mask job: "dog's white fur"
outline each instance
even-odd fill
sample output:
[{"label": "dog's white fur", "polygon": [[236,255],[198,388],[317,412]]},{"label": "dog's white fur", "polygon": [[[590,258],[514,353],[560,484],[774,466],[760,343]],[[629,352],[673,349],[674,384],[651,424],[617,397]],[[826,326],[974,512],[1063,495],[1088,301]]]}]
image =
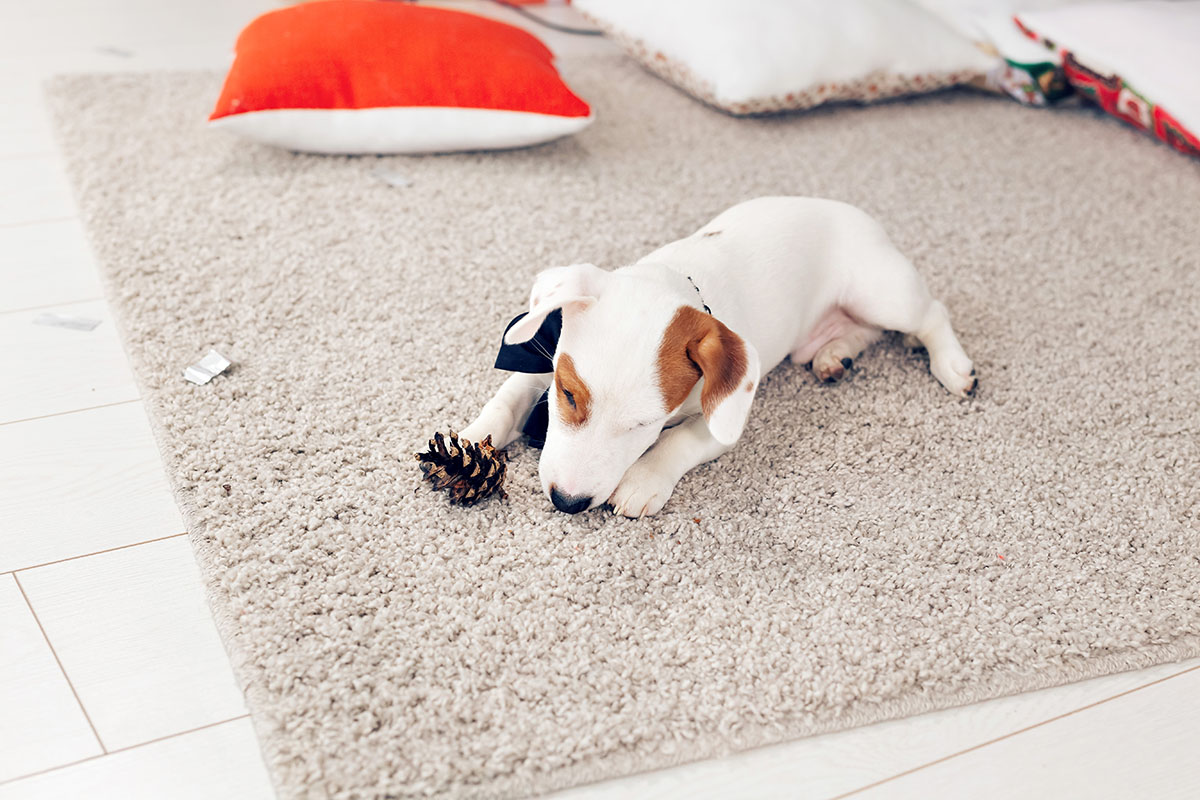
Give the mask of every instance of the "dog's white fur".
[{"label": "dog's white fur", "polygon": [[[973,365],[958,342],[944,305],[931,297],[921,277],[873,219],[859,209],[840,202],[814,198],[764,197],[735,205],[690,236],[667,245],[629,266],[609,272],[586,263],[540,272],[531,291],[530,313],[505,335],[509,344],[529,340],[551,310],[563,309],[563,329],[554,362],[568,352],[577,374],[591,392],[590,412],[584,425],[567,425],[552,388],[547,436],[539,467],[543,488],[559,507],[562,498],[579,499],[572,511],[609,503],[616,513],[634,517],[658,513],[685,472],[726,452],[741,435],[760,377],[790,355],[794,363],[811,363],[817,378],[833,382],[884,329],[910,333],[928,349],[932,374],[955,396],[971,395],[976,385]],[[680,306],[703,306],[745,344],[745,364],[738,385],[704,416],[701,412],[702,377],[680,407],[666,408],[660,383],[659,348]],[[489,435],[500,448],[517,438],[537,398],[554,383],[554,375],[513,374],[461,436],[475,442]]]}]

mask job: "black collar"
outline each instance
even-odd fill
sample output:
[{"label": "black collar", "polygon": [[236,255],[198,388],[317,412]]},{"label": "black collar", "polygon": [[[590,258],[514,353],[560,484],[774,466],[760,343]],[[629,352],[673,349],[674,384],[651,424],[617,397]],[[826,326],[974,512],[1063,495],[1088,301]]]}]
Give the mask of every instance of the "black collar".
[{"label": "black collar", "polygon": [[688,281],[696,291],[700,299],[701,304],[706,313],[710,315],[712,314],[711,310],[708,305],[704,303],[704,300],[699,288],[690,276],[686,276]]}]

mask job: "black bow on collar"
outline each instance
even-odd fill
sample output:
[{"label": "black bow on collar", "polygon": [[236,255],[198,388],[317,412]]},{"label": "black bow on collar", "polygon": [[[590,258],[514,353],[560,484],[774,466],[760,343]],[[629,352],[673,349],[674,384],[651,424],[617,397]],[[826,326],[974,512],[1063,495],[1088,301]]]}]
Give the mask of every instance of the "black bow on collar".
[{"label": "black bow on collar", "polygon": [[[554,371],[553,359],[561,333],[562,319],[561,310],[555,310],[548,315],[533,337],[525,342],[510,345],[502,341],[494,366],[501,370],[534,374],[550,373]],[[531,445],[541,448],[544,444],[548,423],[548,404],[549,388],[538,399],[522,430],[529,438]],[[505,333],[520,320],[527,316],[527,312],[516,316],[505,329]]]},{"label": "black bow on collar", "polygon": [[[561,335],[562,319],[562,311],[558,308],[548,315],[533,337],[525,342],[510,345],[502,341],[494,366],[498,369],[509,371],[536,374],[554,372],[553,358]],[[517,315],[506,327],[505,334],[518,322],[527,316],[528,312]]]}]

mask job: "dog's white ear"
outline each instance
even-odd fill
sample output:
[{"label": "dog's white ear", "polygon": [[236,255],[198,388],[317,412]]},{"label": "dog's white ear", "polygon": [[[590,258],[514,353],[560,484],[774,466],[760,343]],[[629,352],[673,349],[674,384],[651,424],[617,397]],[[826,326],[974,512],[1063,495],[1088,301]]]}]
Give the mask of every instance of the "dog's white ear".
[{"label": "dog's white ear", "polygon": [[592,264],[577,264],[569,266],[551,268],[538,273],[531,291],[529,313],[509,328],[503,340],[508,344],[519,344],[533,337],[549,313],[560,308],[566,311],[581,310],[596,302],[610,274]]}]

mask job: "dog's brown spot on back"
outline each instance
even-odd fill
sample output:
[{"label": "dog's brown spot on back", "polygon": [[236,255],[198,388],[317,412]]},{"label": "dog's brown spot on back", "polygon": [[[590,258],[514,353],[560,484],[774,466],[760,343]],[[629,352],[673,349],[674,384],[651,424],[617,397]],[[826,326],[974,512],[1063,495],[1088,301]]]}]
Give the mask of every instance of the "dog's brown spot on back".
[{"label": "dog's brown spot on back", "polygon": [[665,330],[658,354],[658,376],[665,407],[668,411],[679,408],[702,376],[705,380],[701,396],[701,406],[707,417],[717,404],[737,388],[747,369],[745,346],[740,338],[712,316],[690,306],[680,306]]},{"label": "dog's brown spot on back", "polygon": [[[566,424],[577,427],[584,425],[587,421],[590,413],[590,391],[588,385],[580,378],[570,355],[562,352],[558,357],[555,373],[556,397],[561,418]],[[572,400],[567,400],[569,392]]]},{"label": "dog's brown spot on back", "polygon": [[718,235],[722,233],[722,231],[711,231],[703,233],[703,237],[710,237]]}]

